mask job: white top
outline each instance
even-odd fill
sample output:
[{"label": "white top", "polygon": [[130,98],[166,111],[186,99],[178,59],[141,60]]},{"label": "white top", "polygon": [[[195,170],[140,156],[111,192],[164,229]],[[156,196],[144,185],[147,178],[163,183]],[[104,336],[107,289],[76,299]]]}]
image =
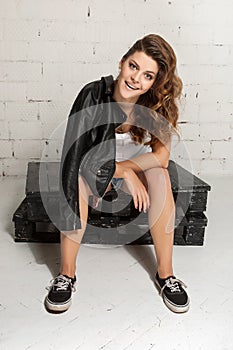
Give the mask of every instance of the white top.
[{"label": "white top", "polygon": [[[117,133],[115,134],[116,138],[116,161],[121,161],[133,158],[138,156],[152,151],[151,147],[150,146],[146,146],[143,144],[137,144],[132,140],[130,132],[126,132],[128,133],[123,133],[121,134]],[[144,141],[145,142],[149,141],[149,137],[147,136]]]}]

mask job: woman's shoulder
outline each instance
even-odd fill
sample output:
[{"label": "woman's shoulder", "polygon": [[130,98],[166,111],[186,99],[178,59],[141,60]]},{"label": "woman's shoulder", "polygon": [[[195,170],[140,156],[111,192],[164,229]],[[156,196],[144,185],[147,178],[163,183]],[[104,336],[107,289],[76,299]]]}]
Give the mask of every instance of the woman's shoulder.
[{"label": "woman's shoulder", "polygon": [[102,77],[101,79],[93,81],[88,83],[84,86],[82,88],[78,94],[74,102],[71,112],[72,113],[76,112],[78,110],[82,109],[105,102],[105,97],[106,91],[109,87],[111,82],[114,82],[112,76],[107,76],[109,77]]},{"label": "woman's shoulder", "polygon": [[112,75],[107,76],[101,77],[101,79],[95,80],[86,84],[82,89],[81,88],[80,94],[90,94],[95,98],[97,99],[103,97],[105,93],[106,94],[112,94],[113,92],[114,81]]}]

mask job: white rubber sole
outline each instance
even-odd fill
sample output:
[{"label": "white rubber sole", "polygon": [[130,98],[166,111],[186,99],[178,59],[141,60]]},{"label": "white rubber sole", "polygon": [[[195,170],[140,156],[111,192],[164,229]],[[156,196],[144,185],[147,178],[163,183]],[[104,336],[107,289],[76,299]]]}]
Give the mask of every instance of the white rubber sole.
[{"label": "white rubber sole", "polygon": [[47,296],[45,300],[45,305],[46,309],[52,312],[64,312],[68,310],[72,302],[70,298],[66,303],[62,304],[58,305],[60,304],[55,304],[50,301],[49,300]]},{"label": "white rubber sole", "polygon": [[[189,310],[190,302],[189,297],[186,304],[182,306],[177,306],[179,305],[173,304],[163,293],[162,296],[164,302],[168,309],[175,313],[184,313],[188,311]],[[155,283],[160,295],[161,288],[159,284],[155,278]]]}]

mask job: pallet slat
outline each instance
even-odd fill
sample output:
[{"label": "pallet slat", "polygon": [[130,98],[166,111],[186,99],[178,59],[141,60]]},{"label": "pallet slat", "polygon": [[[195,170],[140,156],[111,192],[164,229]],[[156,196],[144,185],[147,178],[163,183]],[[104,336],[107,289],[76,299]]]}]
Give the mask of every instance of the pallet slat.
[{"label": "pallet slat", "polygon": [[[52,223],[43,205],[42,194],[53,210],[53,218],[59,222],[59,192],[58,184],[60,163],[56,162],[29,162],[28,166],[26,184],[25,190],[26,196],[15,212],[12,219],[15,224],[15,242],[60,242],[59,232],[56,226],[56,222]],[[88,212],[88,226],[82,242],[85,243],[128,244],[153,244],[149,230],[147,218],[147,214],[139,213],[134,207],[131,196],[119,190],[116,200],[111,199],[100,201],[98,208],[94,209],[90,206]],[[175,235],[174,240],[174,245],[203,245],[204,241],[204,235],[208,220],[204,213],[206,209],[207,203],[208,193],[211,189],[210,185],[188,171],[173,161],[170,161],[168,169],[176,208]],[[117,195],[113,192],[107,196]]]}]

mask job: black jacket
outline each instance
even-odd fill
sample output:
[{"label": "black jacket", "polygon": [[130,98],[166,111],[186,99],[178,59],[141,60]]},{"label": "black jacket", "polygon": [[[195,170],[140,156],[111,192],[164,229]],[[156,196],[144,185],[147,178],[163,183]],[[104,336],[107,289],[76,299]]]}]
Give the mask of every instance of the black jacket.
[{"label": "black jacket", "polygon": [[126,121],[126,116],[119,106],[112,98],[114,87],[114,81],[112,75],[87,84],[79,93],[74,103],[70,112],[67,124],[61,159],[60,174],[60,230],[68,231],[81,228],[79,213],[79,191],[78,180],[79,174],[84,176],[94,195],[98,197],[102,197],[115,172],[115,128]]}]

